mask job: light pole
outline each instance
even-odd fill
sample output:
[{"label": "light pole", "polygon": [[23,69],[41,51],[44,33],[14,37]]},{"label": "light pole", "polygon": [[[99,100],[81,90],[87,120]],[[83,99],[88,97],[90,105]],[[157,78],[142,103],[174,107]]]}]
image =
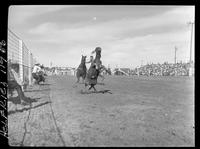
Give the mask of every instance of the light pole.
[{"label": "light pole", "polygon": [[191,34],[190,47],[190,65],[192,62],[192,47],[193,33],[193,28],[194,22],[188,22],[188,25],[191,25]]},{"label": "light pole", "polygon": [[175,65],[176,63],[176,55],[177,47],[175,45]]}]

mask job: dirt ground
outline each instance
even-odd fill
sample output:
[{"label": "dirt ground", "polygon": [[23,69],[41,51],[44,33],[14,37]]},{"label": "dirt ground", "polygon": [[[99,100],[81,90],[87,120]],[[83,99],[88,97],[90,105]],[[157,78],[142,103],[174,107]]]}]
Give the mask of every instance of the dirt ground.
[{"label": "dirt ground", "polygon": [[96,86],[97,91],[111,90],[108,92],[103,92],[84,94],[84,84],[75,84],[76,80],[75,76],[48,76],[46,84],[39,86],[35,85],[28,88],[25,94],[35,100],[31,105],[22,105],[17,103],[17,97],[8,99],[8,122],[9,146],[114,146],[146,147],[153,146],[194,146],[195,142],[194,135],[195,135],[194,116],[194,78],[190,77],[142,77],[134,76],[130,77],[122,76],[105,76],[104,85],[101,83]]}]

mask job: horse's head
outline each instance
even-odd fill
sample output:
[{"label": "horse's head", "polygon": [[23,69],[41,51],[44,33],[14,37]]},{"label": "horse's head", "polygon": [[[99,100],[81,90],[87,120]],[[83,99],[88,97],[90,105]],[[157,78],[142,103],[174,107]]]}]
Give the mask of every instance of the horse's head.
[{"label": "horse's head", "polygon": [[102,50],[101,47],[96,47],[95,49],[96,53],[98,51],[102,52],[100,51]]},{"label": "horse's head", "polygon": [[101,51],[102,51],[101,47],[96,47],[94,51],[92,51],[92,54],[96,52],[96,56],[97,55],[101,56]]},{"label": "horse's head", "polygon": [[82,55],[81,63],[85,63],[86,61],[86,57],[88,56],[84,56]]}]

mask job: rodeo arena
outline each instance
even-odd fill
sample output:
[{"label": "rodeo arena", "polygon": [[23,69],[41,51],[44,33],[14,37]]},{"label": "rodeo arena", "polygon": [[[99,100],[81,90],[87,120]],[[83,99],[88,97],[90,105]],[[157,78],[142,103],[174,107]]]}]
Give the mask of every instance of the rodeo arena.
[{"label": "rodeo arena", "polygon": [[[194,62],[192,61],[168,63],[152,63],[142,64],[134,69],[117,67],[113,69],[108,66],[105,66],[101,55],[105,50],[99,45],[90,51],[96,55],[87,62],[85,55],[80,55],[80,64],[76,68],[53,66],[53,62],[48,66],[41,64],[22,39],[15,34],[12,30],[8,29],[8,125],[9,145],[12,146],[77,146],[99,146],[104,147],[129,146],[133,147],[166,146],[194,146],[194,134],[195,130],[194,121]],[[85,66],[89,63],[90,67]]]}]

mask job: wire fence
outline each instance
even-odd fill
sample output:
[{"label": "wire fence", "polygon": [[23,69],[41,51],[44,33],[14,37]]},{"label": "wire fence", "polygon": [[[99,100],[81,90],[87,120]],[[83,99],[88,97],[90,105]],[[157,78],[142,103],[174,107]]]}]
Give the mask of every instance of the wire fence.
[{"label": "wire fence", "polygon": [[8,30],[8,61],[10,61],[14,70],[18,73],[19,77],[25,84],[29,84],[29,85],[33,83],[32,73],[32,69],[33,67],[36,62],[36,60],[31,52],[27,47],[22,39],[21,39],[14,33],[9,29]]}]

